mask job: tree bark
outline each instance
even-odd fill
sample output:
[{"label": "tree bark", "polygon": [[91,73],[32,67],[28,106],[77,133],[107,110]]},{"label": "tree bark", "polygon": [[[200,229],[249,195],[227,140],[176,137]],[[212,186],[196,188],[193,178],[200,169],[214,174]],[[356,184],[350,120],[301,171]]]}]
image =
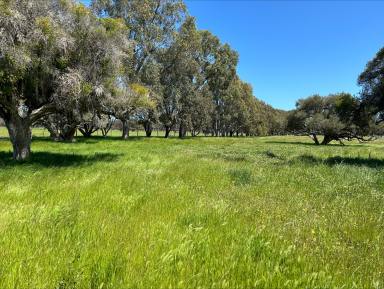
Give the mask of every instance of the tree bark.
[{"label": "tree bark", "polygon": [[110,130],[109,128],[101,128],[102,135],[103,137],[107,137],[108,134]]},{"label": "tree bark", "polygon": [[310,136],[317,146],[318,145],[320,144],[316,134],[310,134]]},{"label": "tree bark", "polygon": [[330,143],[333,139],[331,136],[327,135],[325,135],[323,140],[321,144],[322,145],[326,145]]},{"label": "tree bark", "polygon": [[165,138],[168,138],[171,130],[171,127],[166,126],[165,129]]},{"label": "tree bark", "polygon": [[122,128],[122,138],[124,139],[128,139],[129,135],[129,125],[128,120],[122,120],[123,127]]},{"label": "tree bark", "polygon": [[146,135],[147,137],[151,137],[153,129],[152,124],[152,122],[150,121],[145,121],[143,125],[144,127],[144,131],[145,129]]},{"label": "tree bark", "polygon": [[48,121],[44,123],[44,127],[47,129],[50,134],[50,138],[54,141],[59,141],[60,137],[59,131],[58,131],[56,127],[49,122]]},{"label": "tree bark", "polygon": [[99,129],[91,124],[85,123],[80,127],[79,126],[79,130],[85,138],[87,138],[91,137],[93,133],[94,133]]},{"label": "tree bark", "polygon": [[60,140],[63,141],[70,142],[74,142],[75,132],[76,134],[77,126],[75,125],[65,125],[61,131],[60,136]]},{"label": "tree bark", "polygon": [[31,136],[32,138],[31,129],[31,122],[29,116],[25,118],[21,118],[18,114],[14,115],[11,115],[8,119],[4,119],[9,135],[13,148],[13,159],[20,161],[27,160],[30,156]]},{"label": "tree bark", "polygon": [[181,123],[179,127],[179,138],[184,138],[186,135],[186,130],[183,123]]}]

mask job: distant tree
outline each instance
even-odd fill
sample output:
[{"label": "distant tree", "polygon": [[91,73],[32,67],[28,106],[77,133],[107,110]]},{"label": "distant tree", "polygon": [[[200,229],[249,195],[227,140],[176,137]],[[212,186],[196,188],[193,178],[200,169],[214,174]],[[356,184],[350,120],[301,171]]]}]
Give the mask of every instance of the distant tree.
[{"label": "distant tree", "polygon": [[116,119],[117,118],[112,115],[108,114],[103,114],[99,116],[99,121],[100,129],[102,133],[102,134],[105,138],[111,130],[113,126],[115,123]]},{"label": "distant tree", "polygon": [[[334,140],[342,143],[342,140],[353,140],[351,139],[365,140],[364,137],[368,132],[367,126],[362,126],[361,117],[358,112],[360,105],[359,100],[351,95],[346,93],[340,93],[323,97],[316,95],[298,101],[296,105],[296,110],[291,112],[288,118],[288,130],[297,134],[306,134],[310,136],[317,145],[321,144],[326,145]],[[323,140],[320,143],[319,136],[323,136]]]},{"label": "distant tree", "polygon": [[142,113],[144,110],[153,108],[154,106],[153,102],[149,95],[150,95],[149,89],[139,84],[134,83],[132,84],[120,83],[119,87],[115,88],[112,94],[108,95],[105,99],[102,104],[104,113],[112,116],[118,119],[122,122],[122,138],[126,140],[129,136],[130,127],[129,126],[129,122],[131,119],[135,119],[136,113]]},{"label": "distant tree", "polygon": [[159,99],[158,100],[158,95],[154,94],[153,91],[149,91],[149,92],[146,96],[145,100],[140,107],[137,108],[134,114],[134,117],[137,122],[142,125],[145,131],[147,137],[151,137],[153,130],[153,126],[158,120],[158,112],[157,107]]}]

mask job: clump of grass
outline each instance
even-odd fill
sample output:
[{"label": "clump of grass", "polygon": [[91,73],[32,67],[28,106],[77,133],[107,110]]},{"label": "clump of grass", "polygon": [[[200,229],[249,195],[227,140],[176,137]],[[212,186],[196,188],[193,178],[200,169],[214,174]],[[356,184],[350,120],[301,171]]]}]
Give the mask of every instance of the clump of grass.
[{"label": "clump of grass", "polygon": [[229,174],[233,183],[238,186],[242,186],[251,184],[252,180],[252,172],[248,169],[231,169],[229,172]]}]

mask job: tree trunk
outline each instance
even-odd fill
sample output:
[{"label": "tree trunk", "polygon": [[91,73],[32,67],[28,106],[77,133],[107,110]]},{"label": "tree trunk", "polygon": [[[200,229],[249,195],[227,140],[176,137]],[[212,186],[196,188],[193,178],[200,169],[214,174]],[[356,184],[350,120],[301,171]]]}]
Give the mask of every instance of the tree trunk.
[{"label": "tree trunk", "polygon": [[152,122],[150,121],[145,121],[143,125],[145,130],[146,134],[147,137],[151,137],[153,129],[152,124]]},{"label": "tree trunk", "polygon": [[50,134],[50,138],[54,141],[59,141],[60,137],[59,131],[52,125],[50,123],[46,123],[45,125],[44,123],[44,126],[48,131]]},{"label": "tree trunk", "polygon": [[310,134],[310,136],[317,146],[318,145],[320,144],[316,134]]},{"label": "tree trunk", "polygon": [[4,119],[9,135],[13,148],[13,159],[20,161],[26,160],[30,157],[31,136],[32,138],[31,129],[31,123],[29,117],[25,118],[21,118],[20,116],[16,115],[11,115],[8,119]]},{"label": "tree trunk", "polygon": [[109,129],[105,128],[101,128],[102,135],[103,137],[107,137],[108,133],[109,133]]},{"label": "tree trunk", "polygon": [[97,131],[97,127],[94,126],[90,124],[85,123],[85,124],[82,125],[82,127],[79,127],[79,130],[85,138],[87,138],[91,137],[93,133]]},{"label": "tree trunk", "polygon": [[70,142],[74,142],[74,139],[77,128],[77,126],[73,125],[65,125],[62,130],[60,134],[60,140],[63,141]]},{"label": "tree trunk", "polygon": [[128,120],[122,120],[123,127],[122,130],[122,138],[124,139],[128,139],[129,135],[129,127]]},{"label": "tree trunk", "polygon": [[184,122],[180,123],[179,130],[179,138],[184,138],[186,135],[186,130],[183,123]]},{"label": "tree trunk", "polygon": [[168,138],[171,130],[171,127],[166,126],[165,129],[165,138]]},{"label": "tree trunk", "polygon": [[332,137],[328,135],[324,135],[324,138],[321,144],[322,145],[326,145],[330,143],[333,139]]}]

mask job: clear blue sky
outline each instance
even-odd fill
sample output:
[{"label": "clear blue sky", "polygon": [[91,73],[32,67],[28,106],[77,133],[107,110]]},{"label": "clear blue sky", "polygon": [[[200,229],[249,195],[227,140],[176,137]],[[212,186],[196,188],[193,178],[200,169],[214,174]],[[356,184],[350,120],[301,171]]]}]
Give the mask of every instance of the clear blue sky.
[{"label": "clear blue sky", "polygon": [[316,93],[325,94],[343,91],[357,94],[359,90],[356,81],[359,74],[364,68],[366,64],[384,44],[384,1],[274,1],[186,0],[191,15],[196,17],[199,29],[206,29],[217,35],[222,41],[230,44],[240,55],[238,73],[243,80],[252,84],[255,96],[277,108],[286,109],[293,109],[297,99]]}]

